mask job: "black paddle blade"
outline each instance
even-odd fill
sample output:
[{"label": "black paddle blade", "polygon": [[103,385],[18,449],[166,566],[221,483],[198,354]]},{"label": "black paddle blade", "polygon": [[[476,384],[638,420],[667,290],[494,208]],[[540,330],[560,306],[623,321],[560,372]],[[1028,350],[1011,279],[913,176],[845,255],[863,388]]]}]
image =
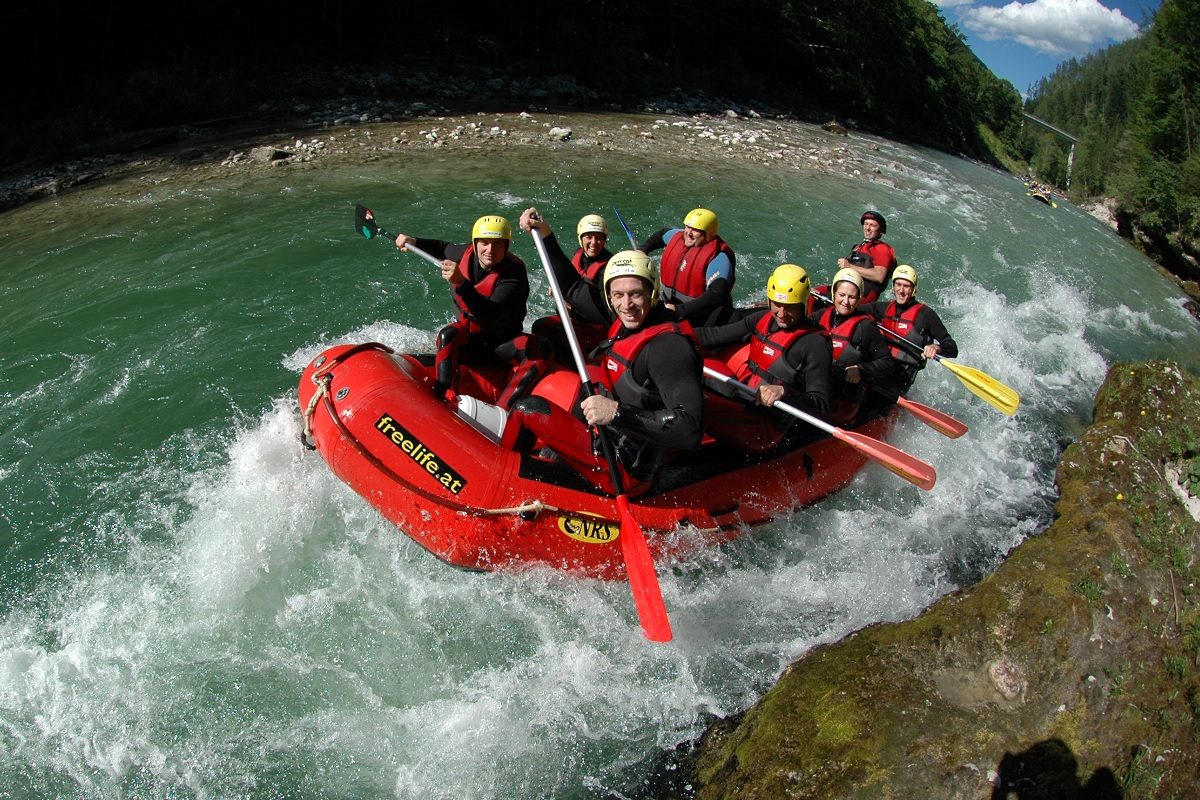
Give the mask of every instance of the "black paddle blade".
[{"label": "black paddle blade", "polygon": [[355,208],[355,230],[364,237],[368,239],[372,238],[379,233],[379,227],[375,221],[372,210],[360,204]]}]

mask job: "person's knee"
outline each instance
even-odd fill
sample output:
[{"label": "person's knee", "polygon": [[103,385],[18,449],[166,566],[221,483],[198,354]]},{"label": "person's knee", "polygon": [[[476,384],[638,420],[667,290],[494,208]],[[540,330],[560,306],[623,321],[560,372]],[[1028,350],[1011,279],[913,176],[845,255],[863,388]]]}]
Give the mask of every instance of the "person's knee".
[{"label": "person's knee", "polygon": [[548,418],[552,412],[550,404],[546,399],[539,396],[525,396],[516,401],[513,405],[510,414],[516,414],[522,416],[535,416]]},{"label": "person's knee", "polygon": [[538,432],[549,420],[551,413],[550,404],[544,398],[533,396],[525,396],[516,401],[508,411],[508,418],[500,446],[519,451],[531,449],[538,437]]},{"label": "person's knee", "polygon": [[447,325],[440,330],[436,338],[436,344],[439,349],[445,348],[455,342],[460,332],[460,328],[454,325]]}]

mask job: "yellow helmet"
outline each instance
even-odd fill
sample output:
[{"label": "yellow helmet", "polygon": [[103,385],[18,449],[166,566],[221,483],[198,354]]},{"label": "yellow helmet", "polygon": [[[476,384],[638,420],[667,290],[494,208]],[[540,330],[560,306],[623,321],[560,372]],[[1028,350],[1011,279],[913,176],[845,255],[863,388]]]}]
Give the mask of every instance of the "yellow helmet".
[{"label": "yellow helmet", "polygon": [[472,241],[479,239],[503,239],[511,242],[512,237],[511,226],[508,220],[503,217],[494,215],[487,215],[479,218],[475,223],[472,230]]},{"label": "yellow helmet", "polygon": [[836,273],[831,284],[831,293],[836,287],[837,283],[844,281],[850,282],[856,286],[860,297],[862,296],[864,289],[864,281],[856,270],[849,268],[843,268]]},{"label": "yellow helmet", "polygon": [[718,220],[716,214],[710,210],[703,208],[696,208],[689,212],[684,218],[683,223],[685,226],[704,231],[709,238],[716,236],[718,231]]},{"label": "yellow helmet", "polygon": [[915,294],[918,281],[918,275],[915,268],[906,264],[901,264],[893,272],[891,281],[894,283],[896,279],[903,279],[912,283],[913,287],[913,293]]},{"label": "yellow helmet", "polygon": [[605,301],[611,309],[611,302],[609,298],[609,283],[617,278],[630,276],[640,278],[648,282],[651,287],[651,305],[657,303],[659,295],[659,282],[650,257],[642,251],[636,250],[628,250],[617,253],[608,261],[603,274],[603,284]]},{"label": "yellow helmet", "polygon": [[783,264],[776,268],[768,280],[766,289],[767,299],[782,304],[791,304],[806,303],[811,290],[811,284],[807,273],[805,269],[794,264]]},{"label": "yellow helmet", "polygon": [[582,236],[587,233],[599,233],[604,235],[607,240],[608,230],[606,221],[602,216],[595,214],[589,214],[581,218],[577,225],[577,238],[582,247]]}]

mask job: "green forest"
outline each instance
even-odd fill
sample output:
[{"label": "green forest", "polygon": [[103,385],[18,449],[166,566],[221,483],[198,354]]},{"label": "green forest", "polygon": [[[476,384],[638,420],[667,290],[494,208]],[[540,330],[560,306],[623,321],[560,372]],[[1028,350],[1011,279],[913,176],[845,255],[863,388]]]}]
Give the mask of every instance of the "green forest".
[{"label": "green forest", "polygon": [[1200,44],[1200,4],[1192,0],[1165,0],[1144,35],[1080,60],[1065,61],[1054,74],[1037,83],[1026,103],[1027,110],[1078,138],[1071,161],[1071,143],[1055,134],[1028,126],[1015,150],[1038,178],[1068,190],[1071,199],[1080,203],[1101,198],[1115,199],[1119,222],[1128,236],[1136,232],[1151,254],[1173,271],[1196,281],[1200,276],[1194,262],[1200,255]]}]

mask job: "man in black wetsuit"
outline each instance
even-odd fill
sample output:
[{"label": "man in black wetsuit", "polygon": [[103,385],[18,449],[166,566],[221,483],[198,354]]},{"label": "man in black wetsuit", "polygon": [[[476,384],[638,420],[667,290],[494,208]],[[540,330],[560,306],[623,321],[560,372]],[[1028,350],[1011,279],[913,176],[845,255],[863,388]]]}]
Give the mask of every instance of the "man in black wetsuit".
[{"label": "man in black wetsuit", "polygon": [[[598,345],[611,322],[611,314],[605,301],[601,281],[603,271],[612,255],[606,248],[608,233],[607,224],[603,217],[595,214],[584,215],[577,224],[578,248],[570,258],[566,255],[548,223],[541,216],[536,208],[529,208],[521,215],[519,228],[526,232],[536,229],[543,239],[552,269],[569,311],[576,335],[584,351],[588,352]],[[553,343],[555,356],[568,364],[571,358],[560,318],[556,315],[536,319],[531,328],[532,334],[543,336]]]},{"label": "man in black wetsuit", "polygon": [[958,356],[958,347],[938,315],[932,308],[914,299],[919,277],[914,267],[905,264],[897,267],[892,275],[893,301],[878,301],[861,306],[860,310],[876,319],[891,334],[885,334],[895,363],[896,389],[901,395],[909,389],[919,370],[924,368],[926,361],[940,355],[952,358]]},{"label": "man in black wetsuit", "polygon": [[626,491],[630,496],[648,490],[671,453],[697,448],[703,437],[703,394],[699,348],[691,328],[662,305],[650,258],[640,251],[624,251],[612,257],[605,268],[603,285],[608,306],[615,318],[599,351],[602,392],[582,399],[576,417],[539,397],[524,398],[514,406],[506,426],[504,444],[521,447],[521,430],[529,431],[590,480],[608,492],[613,492],[606,465],[597,456],[590,426],[606,426],[616,434],[616,449]]},{"label": "man in black wetsuit", "polygon": [[804,315],[811,288],[808,272],[795,264],[782,264],[772,273],[766,285],[767,308],[748,309],[738,321],[723,326],[698,328],[696,334],[702,346],[708,351],[746,343],[730,365],[737,379],[756,391],[756,406],[749,407],[723,399],[729,391],[723,382],[707,381],[717,396],[710,395],[708,431],[714,438],[750,452],[767,452],[782,443],[798,421],[795,416],[769,408],[778,400],[818,416],[824,416],[830,405],[832,353],[829,338]]},{"label": "man in black wetsuit", "polygon": [[497,401],[505,409],[518,397],[530,390],[544,370],[544,361],[550,349],[548,341],[522,333],[529,292],[528,276],[524,262],[511,252],[511,226],[506,218],[490,215],[479,218],[473,226],[471,243],[462,244],[415,237],[401,233],[395,239],[396,246],[403,251],[409,242],[426,253],[443,258],[440,274],[452,287],[452,298],[459,312],[459,319],[443,328],[437,336],[436,374],[437,392],[452,391],[457,384],[457,363],[502,363],[514,366],[512,379]]}]

